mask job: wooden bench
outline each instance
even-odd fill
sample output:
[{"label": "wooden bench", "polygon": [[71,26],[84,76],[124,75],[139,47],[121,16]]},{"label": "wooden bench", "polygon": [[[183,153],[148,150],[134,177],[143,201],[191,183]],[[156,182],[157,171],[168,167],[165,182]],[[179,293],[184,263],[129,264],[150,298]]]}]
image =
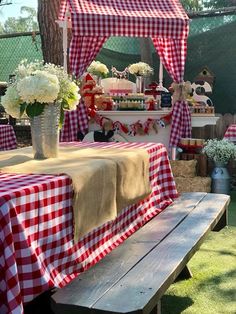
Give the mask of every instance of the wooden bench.
[{"label": "wooden bench", "polygon": [[160,298],[179,275],[189,275],[187,263],[200,246],[210,230],[220,231],[227,223],[227,210],[230,199],[228,195],[218,194],[196,193],[185,193],[170,206],[140,229],[93,267],[82,273],[70,283],[52,295],[51,300],[52,310],[57,314],[110,313],[160,313]]}]

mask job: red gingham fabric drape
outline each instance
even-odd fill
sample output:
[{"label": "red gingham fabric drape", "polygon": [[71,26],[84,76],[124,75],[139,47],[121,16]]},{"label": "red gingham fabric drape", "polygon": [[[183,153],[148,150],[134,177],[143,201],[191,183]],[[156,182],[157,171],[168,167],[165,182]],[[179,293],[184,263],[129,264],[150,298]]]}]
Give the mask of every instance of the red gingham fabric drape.
[{"label": "red gingham fabric drape", "polygon": [[86,107],[84,102],[81,102],[78,109],[78,128],[77,132],[79,131],[85,134],[88,132],[88,116],[87,107]]},{"label": "red gingham fabric drape", "polygon": [[[179,83],[183,82],[184,70],[186,55],[187,48],[187,44],[186,40],[188,32],[186,28],[186,38],[182,39],[183,40],[178,39],[178,40],[170,38],[153,38],[153,43],[160,57],[162,63],[174,81]],[[182,136],[183,137],[191,137],[191,115],[188,104],[186,106],[186,102],[180,101],[173,105],[172,116],[171,131],[169,145],[171,147],[177,147]],[[178,51],[178,54],[175,52]]]},{"label": "red gingham fabric drape", "polygon": [[77,137],[78,131],[79,131],[85,135],[88,131],[88,116],[87,109],[83,101],[81,101],[76,110],[68,111],[65,112],[64,123],[60,133],[60,142],[70,142],[77,141]]},{"label": "red gingham fabric drape", "polygon": [[78,107],[76,110],[68,111],[67,110],[64,114],[64,121],[63,126],[60,132],[60,142],[69,142],[76,141],[77,139],[77,134],[79,126],[78,125],[78,109],[79,111]]},{"label": "red gingham fabric drape", "polygon": [[[70,49],[70,62],[71,68],[74,74],[79,77],[84,73],[86,69],[95,58],[98,53],[102,47],[107,38],[106,37],[86,36],[73,36]],[[64,124],[61,134],[60,140],[69,142],[77,140],[77,134],[80,130],[85,135],[88,131],[88,120],[87,109],[82,101],[76,111],[68,112]]]},{"label": "red gingham fabric drape", "polygon": [[178,40],[170,38],[152,38],[153,43],[160,57],[160,59],[163,65],[173,80],[174,81],[179,83],[183,81],[185,63],[187,48],[187,44],[186,40],[186,36],[183,40],[178,39]]},{"label": "red gingham fabric drape", "polygon": [[191,115],[189,112],[189,106],[187,102],[185,101],[177,101],[174,105],[172,112],[172,121],[170,139],[169,146],[173,147],[177,147],[178,144],[181,137],[186,138],[190,138],[191,136]]},{"label": "red gingham fabric drape", "polygon": [[86,69],[95,58],[97,54],[98,54],[104,43],[107,39],[107,37],[91,36],[74,36],[71,43],[70,50],[70,64],[72,71],[75,75],[79,77],[84,73]]},{"label": "red gingham fabric drape", "polygon": [[192,137],[191,116],[188,103],[185,101],[179,101],[174,104],[172,111],[172,116],[171,129],[170,136],[169,147],[177,147],[179,143],[181,138],[190,138]]}]

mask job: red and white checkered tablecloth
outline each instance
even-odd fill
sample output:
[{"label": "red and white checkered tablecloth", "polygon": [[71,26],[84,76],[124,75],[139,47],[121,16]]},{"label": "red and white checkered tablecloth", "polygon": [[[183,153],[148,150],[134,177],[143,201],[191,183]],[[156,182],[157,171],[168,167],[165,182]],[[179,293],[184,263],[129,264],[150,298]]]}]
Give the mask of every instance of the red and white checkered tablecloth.
[{"label": "red and white checkered tablecloth", "polygon": [[236,124],[231,124],[227,129],[224,135],[224,139],[226,139],[233,142],[236,142]]},{"label": "red and white checkered tablecloth", "polygon": [[0,313],[23,313],[23,304],[27,303],[43,292],[53,287],[63,287],[82,271],[92,266],[153,217],[159,213],[178,196],[170,167],[166,149],[162,144],[145,143],[65,143],[62,145],[72,145],[80,147],[98,147],[105,148],[109,146],[120,148],[142,147],[146,149],[149,154],[150,167],[149,172],[152,192],[146,200],[125,208],[114,221],[110,221],[95,229],[83,237],[76,245],[73,241],[73,220],[72,197],[73,192],[71,179],[66,175],[54,176],[50,175],[22,174],[12,174],[0,173],[0,298]]},{"label": "red and white checkered tablecloth", "polygon": [[14,131],[13,126],[9,125],[0,125],[0,151],[7,150],[16,149],[17,147],[17,143],[16,136]]}]

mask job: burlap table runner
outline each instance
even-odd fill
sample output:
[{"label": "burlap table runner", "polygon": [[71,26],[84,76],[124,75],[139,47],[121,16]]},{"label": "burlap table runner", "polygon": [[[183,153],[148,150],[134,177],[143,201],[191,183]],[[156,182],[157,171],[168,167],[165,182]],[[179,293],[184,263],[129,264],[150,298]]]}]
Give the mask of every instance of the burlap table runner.
[{"label": "burlap table runner", "polygon": [[97,227],[105,222],[115,218],[122,208],[135,203],[143,199],[149,195],[151,191],[149,181],[149,158],[147,152],[143,149],[89,148],[67,147],[60,147],[59,158],[48,159],[44,160],[32,160],[32,148],[25,148],[5,153],[0,153],[0,168],[2,172],[16,173],[67,174],[72,178],[74,194],[73,203],[75,226],[75,241],[94,228]]}]

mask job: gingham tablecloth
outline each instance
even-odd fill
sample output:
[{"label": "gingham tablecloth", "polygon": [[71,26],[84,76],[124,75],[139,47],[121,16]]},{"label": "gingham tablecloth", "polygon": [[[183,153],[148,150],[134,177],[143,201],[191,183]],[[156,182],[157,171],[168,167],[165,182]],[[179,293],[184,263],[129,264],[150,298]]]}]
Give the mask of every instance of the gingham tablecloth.
[{"label": "gingham tablecloth", "polygon": [[54,176],[50,175],[22,174],[12,174],[0,173],[0,290],[0,313],[23,313],[23,304],[27,303],[43,292],[53,287],[63,287],[81,272],[96,263],[138,229],[172,203],[173,199],[178,196],[170,167],[166,149],[162,144],[145,143],[64,143],[64,145],[105,148],[109,146],[120,148],[142,147],[146,149],[150,157],[150,167],[149,172],[152,192],[147,199],[124,209],[114,221],[110,221],[95,229],[83,237],[76,245],[73,241],[73,221],[72,196],[73,192],[70,178],[66,175]]},{"label": "gingham tablecloth", "polygon": [[86,134],[88,131],[88,116],[87,109],[83,101],[82,100],[75,110],[65,111],[64,114],[64,121],[63,126],[60,132],[60,142],[70,142],[77,141],[77,136],[79,130],[82,134]]},{"label": "gingham tablecloth", "polygon": [[227,129],[224,135],[224,139],[226,139],[233,142],[236,142],[236,124],[231,124]]},{"label": "gingham tablecloth", "polygon": [[7,150],[16,149],[17,147],[17,143],[16,136],[14,131],[13,126],[9,125],[0,125],[0,151]]}]

